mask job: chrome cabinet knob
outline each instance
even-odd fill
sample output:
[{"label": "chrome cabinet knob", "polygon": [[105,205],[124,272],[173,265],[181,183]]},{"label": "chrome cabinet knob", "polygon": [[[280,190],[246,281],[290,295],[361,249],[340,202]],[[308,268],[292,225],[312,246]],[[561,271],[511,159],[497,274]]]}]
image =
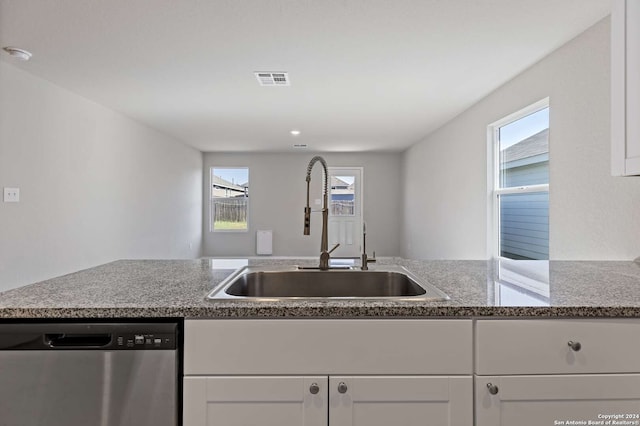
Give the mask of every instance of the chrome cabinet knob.
[{"label": "chrome cabinet knob", "polygon": [[347,385],[343,382],[340,382],[338,385],[338,392],[342,394],[346,393],[348,389]]},{"label": "chrome cabinet knob", "polygon": [[319,390],[319,387],[317,383],[312,383],[310,386],[309,390],[311,394],[316,395],[314,394],[318,394]]},{"label": "chrome cabinet knob", "polygon": [[499,390],[497,386],[492,384],[493,383],[487,383],[487,387],[490,394],[495,395],[497,394]]},{"label": "chrome cabinet knob", "polygon": [[581,343],[579,342],[569,341],[567,344],[572,350],[576,352],[581,350]]}]

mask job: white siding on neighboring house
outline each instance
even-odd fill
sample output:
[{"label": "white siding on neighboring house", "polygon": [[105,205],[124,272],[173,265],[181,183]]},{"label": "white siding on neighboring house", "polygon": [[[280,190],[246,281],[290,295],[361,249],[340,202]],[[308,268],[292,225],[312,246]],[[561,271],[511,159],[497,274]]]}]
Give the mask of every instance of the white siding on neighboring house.
[{"label": "white siding on neighboring house", "polygon": [[523,258],[540,260],[549,259],[549,198],[548,193],[534,193],[502,195],[501,212],[502,219],[500,228],[501,236],[502,256],[516,259]]}]

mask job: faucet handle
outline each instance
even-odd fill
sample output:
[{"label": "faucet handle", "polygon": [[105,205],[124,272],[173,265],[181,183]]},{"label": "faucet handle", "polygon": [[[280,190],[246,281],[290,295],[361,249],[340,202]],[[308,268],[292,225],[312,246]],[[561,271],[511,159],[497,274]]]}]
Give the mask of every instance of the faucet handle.
[{"label": "faucet handle", "polygon": [[373,255],[371,258],[367,258],[367,263],[375,263],[377,261],[376,258],[375,252],[374,250]]},{"label": "faucet handle", "polygon": [[330,254],[336,249],[340,246],[340,243],[337,243],[332,249],[327,252]]}]

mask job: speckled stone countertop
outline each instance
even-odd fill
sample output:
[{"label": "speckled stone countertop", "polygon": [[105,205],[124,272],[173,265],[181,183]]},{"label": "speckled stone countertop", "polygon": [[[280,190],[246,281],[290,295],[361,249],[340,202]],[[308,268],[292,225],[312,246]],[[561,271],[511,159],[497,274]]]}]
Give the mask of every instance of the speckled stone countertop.
[{"label": "speckled stone countertop", "polygon": [[[379,259],[379,263],[399,264],[405,267],[422,280],[434,285],[449,295],[452,300],[441,302],[420,302],[341,300],[260,302],[238,301],[209,301],[205,296],[234,270],[213,268],[211,259],[185,260],[121,260],[16,289],[0,293],[0,318],[121,318],[154,317],[211,318],[275,318],[478,317],[495,316],[514,317],[640,317],[640,264],[632,262],[588,261],[582,262],[566,261],[534,262],[533,272],[522,271],[520,267],[528,262],[501,265],[494,262],[457,260],[423,261],[390,258]],[[250,264],[302,264],[310,261],[266,259],[250,260]]]}]

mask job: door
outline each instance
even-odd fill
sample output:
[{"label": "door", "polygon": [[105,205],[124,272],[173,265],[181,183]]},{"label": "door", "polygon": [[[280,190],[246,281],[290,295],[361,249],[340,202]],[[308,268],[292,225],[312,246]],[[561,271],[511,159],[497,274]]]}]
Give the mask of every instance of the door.
[{"label": "door", "polygon": [[339,243],[339,247],[332,253],[332,257],[359,257],[361,253],[361,247],[363,223],[362,194],[362,185],[363,167],[329,167],[330,180],[328,237],[330,249]]},{"label": "door", "polygon": [[249,376],[227,377],[185,377],[184,382],[184,417],[184,426],[249,426],[253,425],[268,426],[327,426],[327,376],[269,376],[263,377]]},{"label": "door", "polygon": [[330,426],[387,426],[391,425],[416,426],[438,425],[443,426],[468,426],[473,424],[473,385],[471,376],[460,376],[454,377],[436,376],[330,376],[329,383]]},{"label": "door", "polygon": [[[610,420],[631,422],[618,424],[637,424],[640,420],[640,375],[636,374],[626,375],[587,375],[521,376],[477,376],[476,381],[476,404],[477,426],[520,426],[565,425],[569,419],[579,424],[616,424],[605,422]],[[615,418],[605,418],[601,416],[615,414],[622,416]]]}]

